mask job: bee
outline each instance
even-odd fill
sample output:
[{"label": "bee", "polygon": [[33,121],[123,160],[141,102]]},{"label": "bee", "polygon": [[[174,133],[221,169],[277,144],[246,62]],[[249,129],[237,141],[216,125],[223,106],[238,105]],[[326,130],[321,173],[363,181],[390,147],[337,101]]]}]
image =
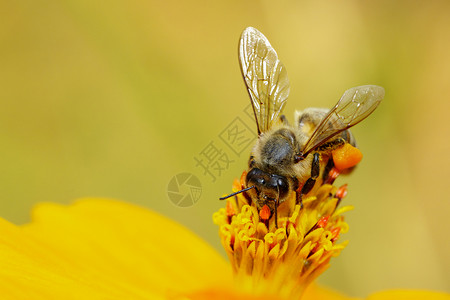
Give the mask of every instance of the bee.
[{"label": "bee", "polygon": [[[302,205],[302,197],[312,191],[318,180],[325,182],[331,169],[335,166],[333,155],[348,148],[357,149],[355,140],[349,129],[369,116],[376,108],[384,97],[384,88],[373,85],[358,86],[347,90],[332,109],[308,108],[295,114],[294,124],[290,124],[282,113],[290,91],[290,84],[285,67],[280,61],[277,54],[265,36],[255,28],[249,27],[242,32],[239,44],[239,58],[241,71],[250,97],[258,132],[258,138],[250,156],[245,182],[246,186],[241,190],[221,198],[226,199],[239,193],[245,192],[260,211],[266,205],[270,210],[270,215],[274,214],[277,227],[277,208],[292,192],[296,193],[297,204]],[[358,162],[347,158],[348,163],[340,167],[339,172],[350,172]]]}]

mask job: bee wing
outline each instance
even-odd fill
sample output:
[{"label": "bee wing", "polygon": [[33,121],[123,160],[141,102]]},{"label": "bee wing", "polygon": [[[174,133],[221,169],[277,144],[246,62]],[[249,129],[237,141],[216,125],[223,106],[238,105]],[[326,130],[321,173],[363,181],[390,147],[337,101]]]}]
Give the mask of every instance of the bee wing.
[{"label": "bee wing", "polygon": [[319,124],[305,145],[302,154],[304,157],[312,151],[329,140],[332,137],[362,121],[374,111],[384,97],[385,92],[383,87],[372,85],[367,85],[363,86],[355,87],[346,91],[337,103],[328,113]]},{"label": "bee wing", "polygon": [[242,74],[250,96],[259,134],[269,129],[282,112],[289,94],[289,81],[285,67],[279,60],[276,51],[274,50],[265,36],[255,28],[249,27],[243,31],[240,39],[239,48],[239,58]]}]

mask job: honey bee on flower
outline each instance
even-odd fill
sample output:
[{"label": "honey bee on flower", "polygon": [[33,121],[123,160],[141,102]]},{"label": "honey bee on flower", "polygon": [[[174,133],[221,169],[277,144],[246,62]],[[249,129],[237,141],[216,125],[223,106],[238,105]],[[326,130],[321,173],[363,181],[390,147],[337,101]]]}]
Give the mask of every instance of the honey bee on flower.
[{"label": "honey bee on flower", "polygon": [[[359,86],[347,90],[340,99],[331,109],[309,108],[296,112],[294,121],[291,125],[282,113],[288,98],[290,86],[286,70],[278,58],[277,54],[265,36],[255,28],[247,27],[241,35],[239,46],[239,59],[242,73],[252,104],[259,137],[251,153],[242,189],[222,198],[226,199],[239,193],[245,193],[257,207],[262,219],[275,218],[275,225],[278,226],[278,207],[290,197],[291,193],[295,193],[296,204],[302,205],[302,199],[323,183],[331,183],[338,173],[348,173],[358,164],[362,157],[361,152],[357,149],[355,140],[349,129],[369,116],[376,108],[384,97],[384,88],[374,85]],[[334,176],[330,176],[330,172],[334,172]]]}]

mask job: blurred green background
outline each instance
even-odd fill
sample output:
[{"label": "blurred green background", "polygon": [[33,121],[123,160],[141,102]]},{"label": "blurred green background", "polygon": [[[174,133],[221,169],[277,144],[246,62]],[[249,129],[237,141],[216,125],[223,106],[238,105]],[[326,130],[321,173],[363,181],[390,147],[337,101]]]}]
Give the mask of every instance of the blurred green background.
[{"label": "blurred green background", "polygon": [[[450,104],[450,2],[444,1],[196,1],[2,1],[0,17],[0,216],[18,224],[27,222],[33,204],[43,201],[69,203],[79,197],[96,196],[117,198],[151,208],[184,224],[222,252],[215,225],[210,216],[224,204],[216,198],[231,191],[231,183],[245,168],[250,147],[239,156],[232,153],[220,140],[219,135],[238,115],[254,130],[255,124],[242,112],[250,102],[240,74],[237,56],[238,37],[246,26],[255,26],[267,36],[287,68],[291,83],[291,94],[285,114],[292,120],[294,110],[312,106],[331,107],[348,87],[366,84],[377,84],[386,87],[386,99],[372,116],[353,130],[365,157],[357,170],[351,176],[338,179],[338,184],[349,183],[349,194],[344,201],[357,207],[347,215],[351,231],[342,237],[351,243],[319,281],[350,295],[363,296],[378,290],[393,288],[416,288],[449,291],[450,266],[449,217],[450,127],[448,123]],[[193,207],[181,208],[170,202],[166,191],[170,178],[181,172],[194,173],[202,182],[202,197]],[[194,161],[211,141],[223,149],[233,161],[213,182]]]}]

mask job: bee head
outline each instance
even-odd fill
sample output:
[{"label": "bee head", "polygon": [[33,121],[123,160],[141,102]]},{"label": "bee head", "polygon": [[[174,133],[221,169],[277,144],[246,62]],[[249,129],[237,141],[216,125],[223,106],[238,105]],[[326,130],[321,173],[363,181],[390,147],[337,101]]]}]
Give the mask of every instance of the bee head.
[{"label": "bee head", "polygon": [[278,175],[265,172],[257,168],[252,168],[248,173],[246,178],[246,182],[247,186],[254,186],[257,195],[259,200],[263,202],[272,201],[274,202],[278,200],[278,203],[282,203],[289,193],[290,189],[290,185],[288,180],[286,177]]}]

